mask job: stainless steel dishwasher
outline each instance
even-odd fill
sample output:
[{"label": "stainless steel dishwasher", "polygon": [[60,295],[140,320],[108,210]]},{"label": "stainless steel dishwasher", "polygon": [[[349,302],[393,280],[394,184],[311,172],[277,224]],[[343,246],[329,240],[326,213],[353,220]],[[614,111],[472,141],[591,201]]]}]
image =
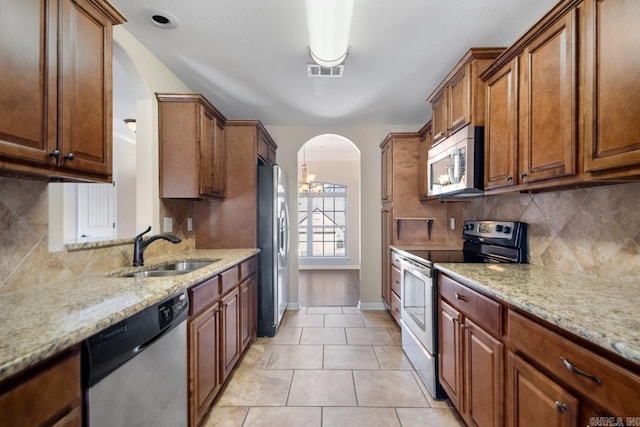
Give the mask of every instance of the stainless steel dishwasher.
[{"label": "stainless steel dishwasher", "polygon": [[87,392],[85,396],[85,425],[92,427],[131,427],[160,426],[175,427],[187,425],[187,347],[186,324],[188,301],[186,293],[182,292],[142,311],[94,335],[83,342],[83,379]]}]

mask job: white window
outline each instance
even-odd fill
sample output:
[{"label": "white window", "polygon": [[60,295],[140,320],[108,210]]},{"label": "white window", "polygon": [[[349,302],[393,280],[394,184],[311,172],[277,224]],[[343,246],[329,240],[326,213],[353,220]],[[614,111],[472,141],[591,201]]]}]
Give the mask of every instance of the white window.
[{"label": "white window", "polygon": [[298,256],[303,257],[346,257],[346,234],[347,230],[346,213],[346,186],[328,183],[315,183],[314,188],[320,191],[314,191],[299,193],[298,206],[298,223],[299,243]]}]

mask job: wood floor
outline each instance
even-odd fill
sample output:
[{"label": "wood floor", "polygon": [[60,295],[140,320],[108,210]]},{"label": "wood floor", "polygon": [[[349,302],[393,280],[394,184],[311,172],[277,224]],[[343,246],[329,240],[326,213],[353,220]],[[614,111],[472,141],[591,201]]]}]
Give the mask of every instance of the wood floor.
[{"label": "wood floor", "polygon": [[299,299],[301,306],[311,307],[318,306],[357,306],[359,298],[359,270],[299,270]]}]

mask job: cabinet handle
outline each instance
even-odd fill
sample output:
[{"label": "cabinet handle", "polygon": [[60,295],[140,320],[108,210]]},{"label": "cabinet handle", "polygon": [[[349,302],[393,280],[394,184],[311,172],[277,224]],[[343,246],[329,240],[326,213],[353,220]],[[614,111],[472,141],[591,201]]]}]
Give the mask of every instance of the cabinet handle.
[{"label": "cabinet handle", "polygon": [[572,365],[566,358],[562,357],[560,358],[562,362],[567,369],[574,374],[585,377],[592,380],[594,382],[598,384],[602,384],[602,382],[600,378],[592,374],[590,374]]},{"label": "cabinet handle", "polygon": [[72,161],[76,158],[75,157],[74,153],[71,152],[67,154],[63,157],[67,160]]},{"label": "cabinet handle", "polygon": [[457,318],[452,318],[452,322],[455,324],[458,320]]},{"label": "cabinet handle", "polygon": [[527,177],[527,174],[525,172],[521,172],[519,176],[523,179]]},{"label": "cabinet handle", "polygon": [[465,325],[463,324],[461,324],[461,330],[463,330],[463,331],[467,329]]},{"label": "cabinet handle", "polygon": [[401,310],[397,307],[395,307],[395,310],[398,314],[400,311]]},{"label": "cabinet handle", "polygon": [[437,135],[440,136],[445,136],[445,132],[443,131],[442,131]]},{"label": "cabinet handle", "polygon": [[401,283],[397,280],[395,280],[395,283],[399,285]]},{"label": "cabinet handle", "polygon": [[559,401],[555,401],[555,406],[558,411],[558,412],[563,413],[567,412],[569,409],[568,405],[560,402]]},{"label": "cabinet handle", "polygon": [[460,295],[460,294],[456,292],[455,295],[457,299],[462,301],[464,302],[468,302],[468,298],[466,296]]},{"label": "cabinet handle", "polygon": [[512,181],[513,179],[513,177],[509,175],[507,175],[505,179],[508,181]]},{"label": "cabinet handle", "polygon": [[56,159],[59,158],[60,154],[60,150],[59,149],[55,149],[49,153],[50,156],[56,158]]}]

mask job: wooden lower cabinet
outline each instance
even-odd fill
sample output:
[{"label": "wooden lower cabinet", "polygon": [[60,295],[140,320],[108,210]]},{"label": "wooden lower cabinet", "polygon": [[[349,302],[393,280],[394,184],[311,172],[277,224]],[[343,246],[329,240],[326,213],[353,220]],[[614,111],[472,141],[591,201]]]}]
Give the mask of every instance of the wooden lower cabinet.
[{"label": "wooden lower cabinet", "polygon": [[440,298],[439,320],[440,324],[439,351],[440,365],[439,370],[440,380],[452,403],[470,426],[503,426],[503,408],[504,344],[469,319],[464,317],[464,313],[457,310]]},{"label": "wooden lower cabinet", "polygon": [[510,351],[508,355],[507,388],[507,426],[514,427],[537,427],[543,425],[562,427],[572,427],[577,426],[578,400],[566,390],[525,361]]},{"label": "wooden lower cabinet", "polygon": [[503,398],[504,358],[504,344],[485,331],[469,319],[465,319],[461,328],[463,332],[464,364],[465,411],[471,425],[478,426],[501,426],[503,422],[503,412],[504,402]]},{"label": "wooden lower cabinet", "polygon": [[57,355],[30,371],[19,374],[22,378],[15,381],[10,378],[0,384],[0,426],[82,426],[82,402],[80,372],[80,360],[79,347],[63,354]]},{"label": "wooden lower cabinet", "polygon": [[197,426],[207,412],[209,407],[222,385],[219,362],[219,336],[220,314],[220,304],[216,303],[193,318],[189,320],[188,327],[189,371],[189,426]]},{"label": "wooden lower cabinet", "polygon": [[233,369],[240,355],[240,328],[241,324],[240,319],[240,297],[239,288],[237,287],[221,299],[222,311],[222,323],[221,348],[222,358],[221,362],[222,370],[222,380],[224,381],[229,375]]},{"label": "wooden lower cabinet", "polygon": [[243,353],[256,338],[257,324],[257,275],[256,270],[257,260],[254,256],[239,266],[234,266],[214,277],[188,289],[190,301],[190,316],[188,320],[188,400],[189,427],[197,427],[206,416],[225,382],[229,377]]}]

